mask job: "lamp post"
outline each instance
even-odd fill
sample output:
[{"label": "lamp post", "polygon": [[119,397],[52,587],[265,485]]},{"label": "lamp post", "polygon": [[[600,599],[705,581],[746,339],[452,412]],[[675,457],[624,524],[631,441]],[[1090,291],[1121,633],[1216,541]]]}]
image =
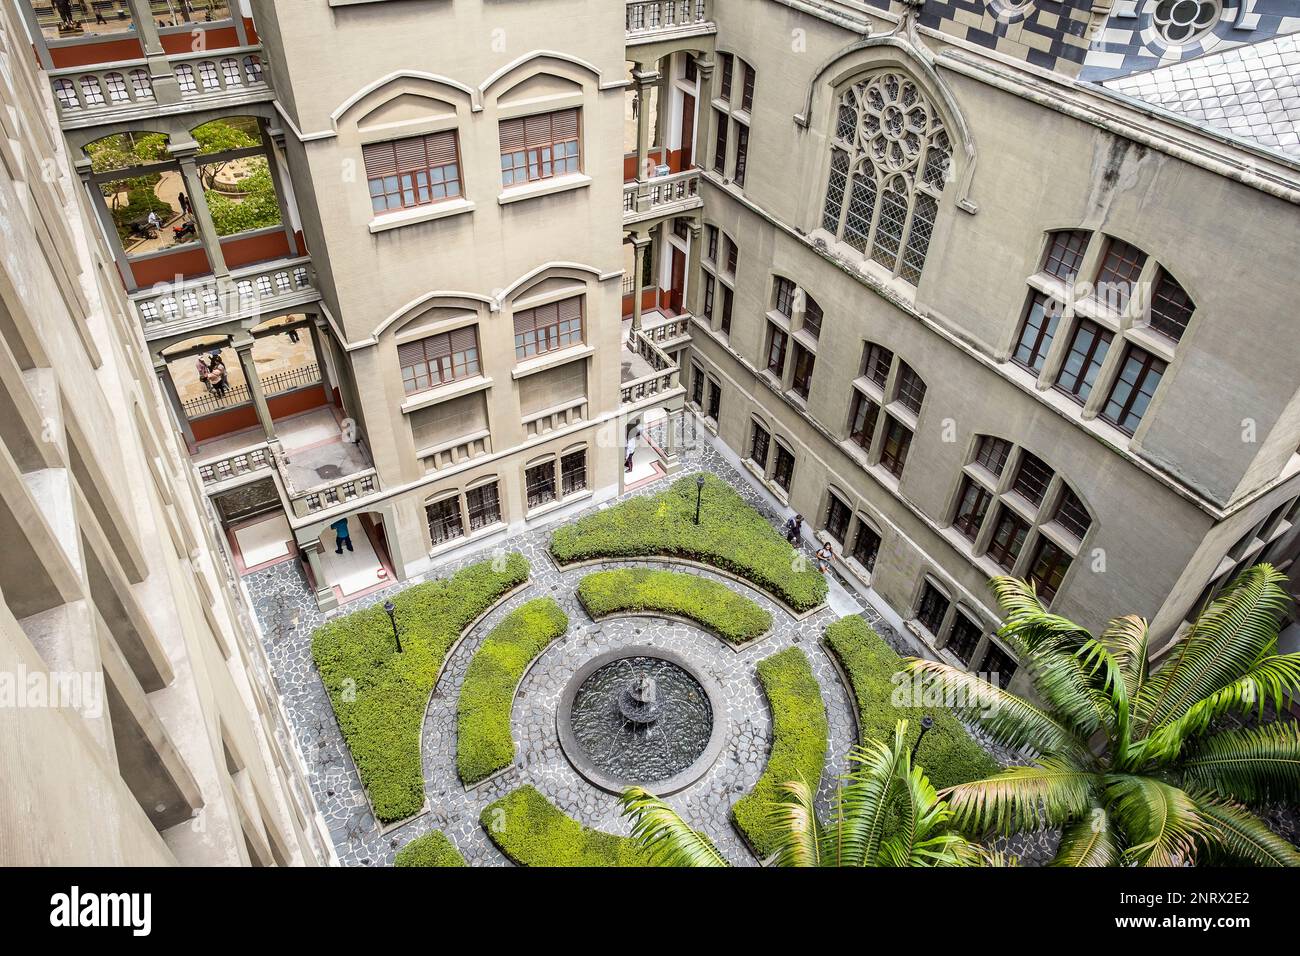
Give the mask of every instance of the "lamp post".
[{"label": "lamp post", "polygon": [[934,722],[932,717],[928,716],[923,716],[920,722],[920,731],[911,752],[911,761],[914,763],[921,741],[925,735],[932,727]]},{"label": "lamp post", "polygon": [[699,524],[702,493],[705,483],[705,478],[702,473],[697,475],[696,483],[697,487],[697,504],[695,513],[694,522],[697,526]]},{"label": "lamp post", "polygon": [[395,605],[392,600],[387,600],[383,606],[390,619],[396,643],[396,647],[398,654],[403,652],[399,631],[395,615]]}]

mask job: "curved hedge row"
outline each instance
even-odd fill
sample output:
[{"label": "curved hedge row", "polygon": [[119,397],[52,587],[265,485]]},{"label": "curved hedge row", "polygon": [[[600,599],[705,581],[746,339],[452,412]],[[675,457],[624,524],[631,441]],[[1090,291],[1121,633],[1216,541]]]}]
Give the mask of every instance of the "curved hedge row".
[{"label": "curved hedge row", "polygon": [[554,599],[548,597],[529,601],[509,614],[491,631],[470,661],[459,695],[458,710],[457,766],[460,779],[466,784],[477,783],[513,762],[515,750],[511,730],[511,710],[517,686],[531,662],[553,641],[567,631],[568,619]]},{"label": "curved hedge row", "polygon": [[819,687],[807,656],[799,648],[791,647],[758,663],[757,670],[771,708],[773,719],[772,742],[767,764],[755,787],[732,807],[733,818],[762,859],[769,856],[777,849],[777,833],[772,820],[772,808],[782,800],[781,784],[800,780],[816,790],[822,773],[828,745],[829,725]]},{"label": "curved hedge row", "polygon": [[464,867],[468,866],[462,855],[445,835],[439,831],[431,831],[414,839],[401,848],[396,855],[393,865],[399,867]]},{"label": "curved hedge row", "polygon": [[480,821],[491,839],[508,858],[519,865],[537,867],[641,867],[653,865],[649,854],[633,839],[592,829],[565,815],[534,787],[525,784],[482,810]]},{"label": "curved hedge row", "polygon": [[378,818],[387,823],[418,813],[425,799],[419,737],[425,709],[447,653],[465,628],[509,591],[527,580],[530,566],[520,554],[510,554],[499,571],[493,569],[493,560],[474,564],[447,578],[410,587],[392,597],[402,637],[403,653],[397,653],[388,614],[378,604],[324,623],[312,636],[312,653],[341,729]]},{"label": "curved hedge row", "polygon": [[692,619],[732,644],[741,644],[766,633],[772,624],[771,615],[751,600],[722,584],[695,574],[648,569],[616,569],[593,573],[583,578],[577,589],[578,598],[594,619],[613,612],[657,611]]},{"label": "curved hedge row", "polygon": [[931,716],[935,722],[920,744],[915,763],[923,768],[936,790],[987,777],[999,771],[1001,767],[970,735],[951,711],[938,707],[895,706],[892,698],[897,686],[893,676],[902,670],[902,658],[859,616],[850,616],[830,624],[825,630],[825,643],[838,660],[849,679],[859,716],[860,738],[887,743],[892,741],[896,722],[905,718],[916,729],[922,716]]},{"label": "curved hedge row", "polygon": [[601,510],[557,530],[551,538],[550,551],[560,565],[593,559],[668,556],[692,559],[738,575],[774,595],[799,613],[819,606],[826,599],[827,585],[821,573],[795,560],[795,552],[776,530],[721,479],[706,474],[699,525],[694,524],[697,491],[695,474],[678,479],[668,490],[655,495],[633,497],[618,505]]}]

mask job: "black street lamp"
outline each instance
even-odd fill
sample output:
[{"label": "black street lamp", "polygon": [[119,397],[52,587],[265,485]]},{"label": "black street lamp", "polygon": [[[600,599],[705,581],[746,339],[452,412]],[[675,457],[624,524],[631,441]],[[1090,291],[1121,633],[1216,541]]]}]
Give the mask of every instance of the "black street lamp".
[{"label": "black street lamp", "polygon": [[920,731],[911,753],[911,761],[914,763],[921,741],[925,735],[933,726],[933,718],[929,716],[923,716],[920,722]]},{"label": "black street lamp", "polygon": [[387,600],[383,606],[390,619],[396,644],[397,653],[403,652],[399,631],[395,615],[395,605],[392,600]]},{"label": "black street lamp", "polygon": [[696,486],[697,484],[697,503],[694,522],[697,526],[699,524],[702,493],[705,483],[705,478],[702,473],[697,475]]}]

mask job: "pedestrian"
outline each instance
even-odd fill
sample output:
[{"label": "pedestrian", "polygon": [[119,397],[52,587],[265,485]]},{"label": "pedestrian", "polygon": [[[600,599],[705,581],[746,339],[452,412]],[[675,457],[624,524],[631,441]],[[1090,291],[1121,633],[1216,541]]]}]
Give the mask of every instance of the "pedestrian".
[{"label": "pedestrian", "polygon": [[296,344],[299,342],[299,333],[296,327],[290,327],[287,332],[290,342]]},{"label": "pedestrian", "polygon": [[350,553],[354,550],[350,537],[348,525],[348,519],[345,517],[334,522],[329,526],[336,532],[336,554],[342,554],[345,546]]},{"label": "pedestrian", "polygon": [[638,446],[638,442],[642,432],[641,426],[638,424],[634,428],[627,441],[625,460],[625,472],[630,472],[633,467],[633,458]]},{"label": "pedestrian", "polygon": [[787,541],[792,545],[797,545],[801,537],[801,530],[802,518],[801,514],[796,513],[793,517],[787,520],[784,530]]},{"label": "pedestrian", "polygon": [[96,25],[107,25],[107,22],[100,10],[96,10]]},{"label": "pedestrian", "polygon": [[210,368],[201,354],[196,358],[196,369],[199,379],[210,392],[212,389],[212,385],[209,379]]},{"label": "pedestrian", "polygon": [[832,551],[829,544],[823,543],[816,553],[816,557],[818,562],[818,569],[822,574],[826,574],[830,568],[830,561],[833,555]]},{"label": "pedestrian", "polygon": [[178,193],[178,200],[181,210],[183,216],[188,216],[191,211],[190,201],[184,191]]},{"label": "pedestrian", "polygon": [[147,216],[147,225],[152,230],[156,230],[161,228],[162,222],[156,211],[151,209]]}]

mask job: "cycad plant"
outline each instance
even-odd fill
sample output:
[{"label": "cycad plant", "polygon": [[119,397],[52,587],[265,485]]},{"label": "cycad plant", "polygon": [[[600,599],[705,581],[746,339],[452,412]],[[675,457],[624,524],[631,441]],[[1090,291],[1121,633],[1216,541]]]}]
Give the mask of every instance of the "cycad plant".
[{"label": "cycad plant", "polygon": [[[913,767],[907,740],[907,721],[899,721],[891,745],[872,741],[850,753],[852,768],[838,791],[830,824],[823,825],[816,816],[813,787],[802,781],[784,783],[785,799],[771,808],[780,830],[780,845],[775,855],[776,865],[802,867],[829,866],[957,866],[999,861],[950,829],[952,815],[919,767]],[[634,820],[633,837],[641,842],[657,865],[701,867],[729,865],[707,837],[690,828],[669,805],[641,788],[631,788],[622,796],[623,813]]]},{"label": "cycad plant", "polygon": [[[1300,865],[1300,854],[1246,807],[1276,801],[1295,803],[1300,794],[1300,727],[1288,717],[1264,722],[1267,704],[1278,713],[1300,687],[1300,654],[1277,654],[1278,625],[1291,599],[1282,586],[1285,576],[1263,563],[1243,572],[1197,618],[1186,634],[1155,669],[1148,667],[1148,622],[1134,615],[1114,619],[1098,637],[1045,609],[1028,583],[999,577],[990,583],[1006,618],[998,634],[1013,647],[1031,678],[1041,707],[945,663],[913,659],[905,667],[922,681],[927,697],[937,687],[959,715],[974,722],[1002,744],[1036,751],[1034,762],[943,791],[965,832],[994,830],[1005,833],[1055,826],[1063,830],[1055,865],[1133,865],[1166,866],[1231,862],[1258,865]],[[1254,726],[1227,726],[1228,715],[1254,716]]]}]

